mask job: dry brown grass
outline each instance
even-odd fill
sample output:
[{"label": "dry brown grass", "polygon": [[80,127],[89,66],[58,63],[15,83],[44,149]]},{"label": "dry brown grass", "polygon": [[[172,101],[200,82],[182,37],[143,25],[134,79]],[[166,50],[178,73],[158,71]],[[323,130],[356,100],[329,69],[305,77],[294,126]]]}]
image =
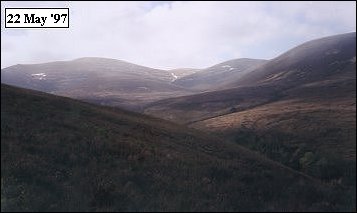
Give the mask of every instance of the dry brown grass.
[{"label": "dry brown grass", "polygon": [[318,147],[329,151],[333,150],[348,159],[354,159],[356,156],[356,145],[355,141],[356,135],[356,109],[355,102],[350,99],[343,99],[339,101],[332,102],[308,102],[301,100],[296,99],[280,101],[239,112],[217,117],[192,124],[193,127],[203,130],[220,133],[228,133],[242,128],[247,128],[256,131],[277,131],[289,134],[301,136],[319,141]]}]

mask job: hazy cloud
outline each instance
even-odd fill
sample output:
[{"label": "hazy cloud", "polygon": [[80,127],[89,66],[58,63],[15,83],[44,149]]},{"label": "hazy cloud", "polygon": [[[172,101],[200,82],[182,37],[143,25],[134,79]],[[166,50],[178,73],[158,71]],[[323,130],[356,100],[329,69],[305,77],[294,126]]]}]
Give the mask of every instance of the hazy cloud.
[{"label": "hazy cloud", "polygon": [[[179,2],[5,2],[1,1],[1,60],[2,68],[11,65],[21,63],[34,63],[58,60],[68,60],[88,56],[106,57],[120,59],[147,66],[158,68],[196,67],[200,68],[205,67],[230,59],[242,57],[270,59],[292,47],[310,39],[341,33],[356,31],[356,2],[350,2]],[[12,7],[70,7],[70,29],[4,29],[4,9]]]}]

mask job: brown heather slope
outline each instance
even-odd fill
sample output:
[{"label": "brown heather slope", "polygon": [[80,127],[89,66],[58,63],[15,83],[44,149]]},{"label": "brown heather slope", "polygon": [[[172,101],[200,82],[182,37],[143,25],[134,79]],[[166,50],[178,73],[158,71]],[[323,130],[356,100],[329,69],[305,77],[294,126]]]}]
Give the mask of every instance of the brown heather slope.
[{"label": "brown heather slope", "polygon": [[213,136],[203,134],[198,131],[155,118],[108,107],[100,107],[70,99],[33,91],[1,85],[1,211],[8,211],[352,211],[356,209],[354,199],[340,186],[327,185],[258,155],[235,144],[223,141]]},{"label": "brown heather slope", "polygon": [[[331,152],[338,154],[343,158],[352,160],[356,158],[356,104],[349,99],[341,99],[338,104],[332,104],[329,102],[307,102],[303,100],[294,99],[275,102],[244,111],[216,117],[192,124],[193,127],[203,130],[228,135],[233,134],[237,134],[242,128],[251,130],[257,132],[279,132],[304,139],[304,142],[308,143],[312,150],[317,150]],[[283,143],[298,142],[302,141],[287,140]]]}]

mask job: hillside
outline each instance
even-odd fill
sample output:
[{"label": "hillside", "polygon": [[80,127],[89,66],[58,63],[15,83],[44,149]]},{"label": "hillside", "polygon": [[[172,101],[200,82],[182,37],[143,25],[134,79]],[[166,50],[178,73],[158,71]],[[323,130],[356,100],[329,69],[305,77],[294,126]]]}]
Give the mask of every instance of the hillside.
[{"label": "hillside", "polygon": [[161,100],[147,104],[144,108],[144,113],[162,118],[183,124],[188,124],[214,117],[222,115],[229,114],[233,112],[240,111],[247,109],[277,100],[281,95],[277,89],[268,85],[253,87],[242,87],[210,92],[205,92],[198,94],[174,98],[170,98]]},{"label": "hillside", "polygon": [[[191,124],[193,127],[220,135],[225,138],[236,142],[247,147],[265,154],[272,159],[276,160],[295,169],[323,179],[345,181],[355,187],[356,157],[356,102],[350,98],[343,97],[338,100],[334,99],[332,103],[327,100],[309,101],[299,99],[283,100],[274,102],[243,111],[215,117]],[[316,164],[319,160],[326,161],[324,165],[317,165],[315,169],[305,170],[300,161],[307,152],[313,152]],[[322,168],[326,171],[319,173]]]},{"label": "hillside", "polygon": [[155,100],[187,94],[191,94],[189,91],[171,84],[171,81],[175,79],[170,73],[164,70],[159,70],[141,66],[118,60],[112,59],[88,57],[69,61],[54,62],[41,64],[21,64],[12,66],[1,70],[1,82],[7,84],[24,88],[32,89],[54,94],[88,101],[106,105],[119,106],[135,110],[139,109],[141,104]]},{"label": "hillside", "polygon": [[8,211],[310,211],[349,211],[355,209],[355,201],[342,187],[323,184],[316,180],[262,157],[235,144],[223,141],[215,137],[155,118],[113,108],[96,106],[82,102],[38,92],[1,85],[1,211]]},{"label": "hillside", "polygon": [[196,90],[201,91],[210,91],[215,90],[221,86],[226,84],[227,81],[232,81],[232,79],[239,80],[239,78],[243,76],[266,62],[266,60],[254,59],[240,58],[242,59],[235,59],[224,62],[205,69],[201,70],[190,75],[187,75],[175,81],[174,84],[182,87]]},{"label": "hillside", "polygon": [[225,138],[258,152],[293,169],[310,175],[330,183],[338,183],[345,186],[355,193],[356,185],[356,53],[356,33],[351,33],[319,39],[305,43],[266,63],[245,75],[238,81],[224,86],[233,88],[182,97],[163,100],[150,104],[146,109],[146,113],[177,122],[187,124],[200,130],[212,133],[220,137]]},{"label": "hillside", "polygon": [[[266,132],[273,131],[278,133],[291,135],[295,138],[300,138],[298,144],[309,142],[308,146],[314,150],[318,150],[328,152],[332,152],[340,158],[351,160],[356,158],[356,82],[356,62],[352,62],[339,71],[340,75],[311,83],[306,84],[281,91],[275,89],[276,100],[272,99],[262,104],[257,104],[242,110],[238,108],[231,112],[208,119],[203,119],[193,124],[196,128],[205,129],[214,132],[224,133],[228,135],[235,134],[243,129],[248,129],[258,132]],[[269,93],[266,90],[265,93],[259,92],[260,96],[256,96],[258,101],[260,97],[269,97]],[[269,90],[267,86],[260,87]]]},{"label": "hillside", "polygon": [[227,87],[235,87],[235,86],[264,84],[277,85],[286,87],[290,87],[327,79],[337,77],[344,73],[343,71],[345,67],[352,63],[356,63],[356,33],[352,32],[318,39],[307,42],[292,49],[272,60],[262,66],[258,67],[253,71],[248,73],[238,80],[233,80],[233,82],[224,86]]}]

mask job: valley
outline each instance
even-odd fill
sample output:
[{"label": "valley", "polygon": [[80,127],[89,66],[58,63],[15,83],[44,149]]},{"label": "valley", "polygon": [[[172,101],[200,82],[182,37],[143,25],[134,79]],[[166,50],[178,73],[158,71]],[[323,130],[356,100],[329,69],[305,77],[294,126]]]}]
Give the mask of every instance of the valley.
[{"label": "valley", "polygon": [[[343,187],[326,185],[318,180],[302,174],[265,158],[238,145],[224,141],[217,137],[212,137],[192,129],[152,117],[108,107],[100,107],[86,103],[33,91],[2,85],[1,94],[2,138],[1,143],[2,173],[2,211],[58,211],[137,211],[148,210],[177,211],[218,211],[273,210],[280,211],[285,209],[296,210],[341,210],[353,208],[353,201],[344,195]],[[17,126],[23,127],[18,131]]]},{"label": "valley", "polygon": [[20,64],[1,69],[1,101],[2,211],[225,211],[356,211],[356,33],[352,32],[308,41],[270,60],[240,58],[227,61],[203,69],[183,68],[168,70],[154,69],[115,59],[87,57],[69,61],[60,61],[41,64]]},{"label": "valley", "polygon": [[[356,48],[355,32],[321,39],[305,43],[260,66],[232,83],[228,83],[225,87],[234,87],[232,88],[154,102],[145,109],[145,113],[157,116],[189,126],[221,137],[256,151],[295,170],[303,172],[329,182],[337,181],[346,185],[351,188],[355,188],[356,156],[356,66],[355,58]],[[306,155],[310,156],[309,169],[303,164]]]}]

